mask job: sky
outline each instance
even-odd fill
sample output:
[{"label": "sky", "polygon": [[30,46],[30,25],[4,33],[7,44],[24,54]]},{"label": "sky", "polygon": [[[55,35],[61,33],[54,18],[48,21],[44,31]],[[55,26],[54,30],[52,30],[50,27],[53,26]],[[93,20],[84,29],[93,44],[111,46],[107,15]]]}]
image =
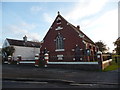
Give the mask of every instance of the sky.
[{"label": "sky", "polygon": [[0,2],[0,30],[1,28],[0,35],[0,47],[2,47],[2,45],[5,39],[8,38],[13,39],[17,39],[22,40],[25,35],[28,37],[28,40],[41,41],[44,37],[55,19],[57,15],[58,10],[62,16],[69,22],[75,26],[80,25],[81,30],[91,39],[95,42],[102,40],[110,49],[110,52],[115,48],[113,43],[118,37],[118,1],[120,0],[77,0],[69,1],[63,0],[65,1],[58,0],[42,1],[38,1],[34,0],[34,1],[27,0],[27,2],[23,1],[16,2],[13,0],[9,1],[9,2],[6,0],[2,0],[2,2]]}]

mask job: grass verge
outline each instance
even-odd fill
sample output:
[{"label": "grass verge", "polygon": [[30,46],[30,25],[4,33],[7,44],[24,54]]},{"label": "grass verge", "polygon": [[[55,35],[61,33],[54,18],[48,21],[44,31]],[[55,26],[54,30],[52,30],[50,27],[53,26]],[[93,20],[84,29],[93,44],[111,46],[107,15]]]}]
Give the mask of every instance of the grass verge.
[{"label": "grass verge", "polygon": [[117,56],[117,62],[116,64],[115,57],[113,55],[112,60],[111,65],[110,65],[103,70],[103,71],[107,71],[118,70],[119,67],[120,69],[120,56]]}]

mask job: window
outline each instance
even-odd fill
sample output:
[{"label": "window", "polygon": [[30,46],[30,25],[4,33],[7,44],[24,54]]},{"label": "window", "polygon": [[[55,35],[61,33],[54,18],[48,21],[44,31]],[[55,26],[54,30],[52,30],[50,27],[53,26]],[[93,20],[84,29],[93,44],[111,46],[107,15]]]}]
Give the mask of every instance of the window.
[{"label": "window", "polygon": [[57,55],[58,60],[63,60],[63,55]]},{"label": "window", "polygon": [[64,28],[60,26],[59,26],[54,30],[60,30]]},{"label": "window", "polygon": [[79,37],[84,38],[84,35],[81,33],[79,33]]},{"label": "window", "polygon": [[91,54],[91,53],[90,49],[86,49],[86,55],[90,56]]},{"label": "window", "polygon": [[61,24],[61,18],[59,16],[57,19],[57,24]]},{"label": "window", "polygon": [[59,34],[56,38],[56,49],[64,49],[64,42],[63,37]]},{"label": "window", "polygon": [[61,20],[59,20],[58,19],[57,24],[61,24]]}]

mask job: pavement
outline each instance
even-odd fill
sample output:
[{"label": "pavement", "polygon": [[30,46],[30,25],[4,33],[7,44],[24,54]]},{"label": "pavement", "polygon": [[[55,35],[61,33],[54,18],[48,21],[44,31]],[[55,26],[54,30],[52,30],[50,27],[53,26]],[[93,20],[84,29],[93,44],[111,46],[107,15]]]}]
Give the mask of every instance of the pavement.
[{"label": "pavement", "polygon": [[[63,87],[81,88],[118,88],[118,76],[119,70],[109,71],[110,72],[93,71],[87,71],[67,69],[49,68],[40,68],[30,65],[13,65],[3,64],[2,67],[2,74],[3,84],[3,88],[13,88],[24,87],[28,87],[29,84],[31,88],[31,85],[34,89],[34,87],[43,88],[55,88],[55,87],[59,88]],[[42,83],[42,85],[40,84],[40,83]],[[39,84],[35,84],[38,83],[39,83]],[[24,81],[24,85],[23,83]],[[15,85],[16,83],[16,87]],[[12,84],[13,83],[15,84]],[[44,86],[43,84],[44,83]]]}]

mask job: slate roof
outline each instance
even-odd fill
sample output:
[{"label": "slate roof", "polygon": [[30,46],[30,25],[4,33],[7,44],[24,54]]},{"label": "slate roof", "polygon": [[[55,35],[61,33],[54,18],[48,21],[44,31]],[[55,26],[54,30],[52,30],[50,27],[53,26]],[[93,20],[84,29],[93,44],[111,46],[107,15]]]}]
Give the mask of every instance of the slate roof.
[{"label": "slate roof", "polygon": [[84,36],[83,40],[85,40],[85,41],[95,45],[95,43],[86,35],[80,30],[76,27],[70,23],[66,20],[59,14],[56,18],[59,17],[66,21],[67,22],[68,22],[71,27],[72,29],[73,27],[73,31],[74,30],[79,34],[85,35]]},{"label": "slate roof", "polygon": [[10,45],[18,46],[29,47],[33,47],[40,48],[40,42],[35,42],[29,41],[25,42],[22,40],[9,39],[7,37],[7,41],[8,41]]},{"label": "slate roof", "polygon": [[90,43],[95,44],[91,39],[80,30],[76,27],[71,24],[69,25],[78,33],[84,35],[83,41],[84,40]]}]

